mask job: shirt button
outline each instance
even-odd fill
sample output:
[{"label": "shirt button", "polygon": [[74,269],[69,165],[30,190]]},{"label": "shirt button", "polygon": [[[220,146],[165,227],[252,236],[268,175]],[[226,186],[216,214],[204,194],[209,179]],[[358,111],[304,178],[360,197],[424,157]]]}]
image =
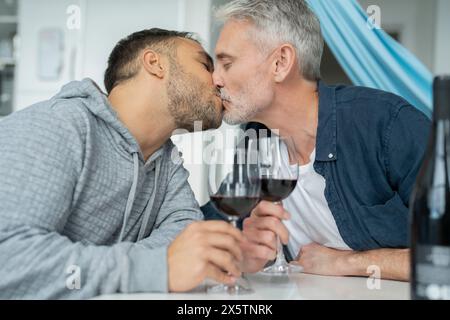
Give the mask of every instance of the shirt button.
[{"label": "shirt button", "polygon": [[334,158],[334,156],[331,152],[328,156],[329,160],[330,159]]}]

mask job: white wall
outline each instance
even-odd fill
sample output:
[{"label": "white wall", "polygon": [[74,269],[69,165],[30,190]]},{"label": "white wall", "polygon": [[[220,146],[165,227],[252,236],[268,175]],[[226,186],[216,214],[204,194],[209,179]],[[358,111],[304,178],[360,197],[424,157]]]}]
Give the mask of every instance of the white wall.
[{"label": "white wall", "polygon": [[435,61],[434,70],[436,74],[450,74],[450,20],[449,16],[450,12],[450,0],[438,0],[436,9],[437,11],[436,29],[435,52]]},{"label": "white wall", "polygon": [[179,27],[178,20],[178,12],[179,8],[177,0],[154,1],[144,0],[135,0],[131,1],[121,0],[97,0],[93,1],[87,1],[85,23],[82,73],[91,77],[99,84],[103,84],[103,77],[107,64],[107,60],[110,53],[118,41],[128,35],[136,31],[149,28],[155,26],[166,29],[176,29]]},{"label": "white wall", "polygon": [[[195,194],[196,198],[200,205],[205,204],[209,199],[206,183],[207,168],[202,161],[196,161],[189,163],[188,159],[195,159],[202,155],[203,150],[204,132],[192,134],[185,134],[180,140],[180,137],[173,137],[174,142],[182,152],[186,161],[185,166],[190,173],[189,182]],[[179,0],[182,4],[180,12],[181,20],[180,30],[185,30],[195,32],[200,36],[202,44],[207,51],[212,54],[210,39],[211,38],[210,21],[211,0]]]},{"label": "white wall", "polygon": [[[365,11],[369,5],[378,5],[381,10],[381,27],[388,32],[393,31],[400,31],[401,35],[400,42],[414,54],[431,70],[433,70],[434,61],[435,24],[436,0],[358,0]],[[450,2],[450,0],[444,0],[442,1]]]},{"label": "white wall", "polygon": [[[20,109],[33,102],[41,100],[53,93],[68,81],[88,76],[103,86],[103,76],[109,54],[118,40],[135,31],[152,27],[198,32],[205,46],[209,50],[209,0],[129,0],[20,0],[18,13],[19,27],[19,35],[21,39],[21,46],[19,53],[17,84],[15,110]],[[41,29],[50,27],[58,27],[64,34],[64,62],[61,78],[57,81],[43,81],[37,78],[38,54],[38,34]],[[81,10],[81,30],[70,30],[65,26],[69,16],[66,12],[68,5],[78,5]]]},{"label": "white wall", "polygon": [[20,0],[18,7],[18,32],[20,39],[20,44],[19,48],[15,82],[15,97],[14,110],[22,109],[32,103],[46,99],[55,94],[60,87],[68,81],[70,77],[69,73],[71,68],[66,64],[63,66],[61,76],[58,81],[45,81],[38,78],[38,36],[39,32],[45,28],[59,27],[64,33],[64,61],[70,61],[70,51],[71,43],[75,40],[76,34],[68,32],[65,28],[66,22],[66,9],[68,5],[78,1],[63,0],[59,1],[49,0],[41,0],[37,1],[29,0]]},{"label": "white wall", "polygon": [[[66,83],[72,80],[90,77],[103,87],[103,73],[106,68],[108,55],[119,40],[132,32],[147,28],[156,27],[177,30],[185,30],[198,33],[203,40],[204,47],[209,49],[210,29],[210,0],[102,0],[19,0],[18,16],[19,24],[18,32],[21,39],[15,87],[15,103],[14,110],[19,110],[36,102],[48,99],[56,93]],[[40,29],[50,27],[56,27],[61,29],[64,35],[64,62],[60,79],[56,81],[46,81],[39,79],[37,75],[38,58],[38,36]],[[207,195],[204,185],[204,166],[200,164],[187,164],[186,168],[190,171],[191,176],[189,180],[199,202],[204,203],[207,199]],[[192,135],[185,135],[182,139],[176,138],[176,143],[186,157],[203,152],[201,138],[198,133],[193,139]],[[66,25],[69,16],[66,12],[69,5],[78,5],[81,10],[81,28],[77,30],[69,30]]]},{"label": "white wall", "polygon": [[430,70],[436,74],[450,74],[450,19],[448,18],[450,11],[450,0],[358,0],[364,9],[369,5],[379,5],[381,9],[381,14],[382,26],[386,31],[399,30],[402,32],[401,43],[419,58]]}]

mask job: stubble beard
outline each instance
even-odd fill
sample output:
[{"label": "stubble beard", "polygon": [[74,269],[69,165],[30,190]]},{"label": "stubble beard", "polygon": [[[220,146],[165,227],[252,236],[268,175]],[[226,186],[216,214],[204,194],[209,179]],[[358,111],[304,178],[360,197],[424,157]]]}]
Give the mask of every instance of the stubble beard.
[{"label": "stubble beard", "polygon": [[[258,82],[260,81],[256,81],[247,85],[235,96],[236,98],[231,97],[227,92],[225,88],[221,90],[221,95],[223,99],[228,101],[232,105],[231,110],[225,110],[224,113],[223,119],[227,124],[232,125],[237,125],[247,123],[253,120],[260,113],[266,108],[250,101],[251,97],[255,96],[255,92],[258,90],[262,90],[263,86]],[[258,77],[254,77],[253,79],[258,79]]]},{"label": "stubble beard", "polygon": [[[201,126],[202,130],[206,130],[218,128],[221,124],[222,120],[222,114],[218,111],[214,102],[213,98],[205,98],[205,96],[210,97],[214,97],[214,91],[196,77],[186,73],[177,64],[172,64],[170,71],[171,76],[167,86],[168,100],[169,100],[168,107],[170,113],[174,120],[177,129],[184,129],[190,132],[194,132],[194,129],[198,127],[194,124],[201,122]],[[212,93],[209,95],[204,95],[208,91]]]}]

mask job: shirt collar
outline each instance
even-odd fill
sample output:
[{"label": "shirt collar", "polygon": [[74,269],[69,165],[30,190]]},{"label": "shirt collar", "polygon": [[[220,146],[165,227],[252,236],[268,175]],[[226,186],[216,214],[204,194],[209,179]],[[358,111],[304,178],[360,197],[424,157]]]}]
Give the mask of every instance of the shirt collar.
[{"label": "shirt collar", "polygon": [[328,162],[337,160],[337,134],[336,111],[336,93],[334,87],[330,87],[321,81],[318,81],[319,99],[319,115],[317,132],[316,143],[316,161],[324,161]]},{"label": "shirt collar", "polygon": [[[329,162],[337,160],[337,132],[336,109],[336,96],[335,87],[327,86],[323,81],[318,81],[319,101],[319,115],[315,150],[316,150],[315,159],[316,161]],[[246,130],[253,129],[257,130],[262,129],[268,129],[263,124],[252,122],[247,124],[245,128]]]}]

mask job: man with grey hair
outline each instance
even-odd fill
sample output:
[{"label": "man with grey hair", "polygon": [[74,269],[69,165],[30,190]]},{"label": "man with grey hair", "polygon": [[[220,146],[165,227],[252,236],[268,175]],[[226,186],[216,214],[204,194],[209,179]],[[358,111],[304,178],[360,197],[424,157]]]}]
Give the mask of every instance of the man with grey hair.
[{"label": "man with grey hair", "polygon": [[214,82],[221,91],[225,109],[224,120],[231,124],[254,122],[279,131],[280,136],[292,136],[300,154],[298,160],[300,171],[297,187],[281,206],[262,201],[244,222],[243,229],[246,240],[242,246],[245,257],[244,272],[258,272],[276,256],[276,234],[287,245],[288,251],[308,274],[366,276],[369,265],[377,265],[380,269],[382,278],[404,280],[409,279],[408,218],[408,200],[424,153],[430,125],[428,118],[400,97],[386,92],[362,87],[342,86],[328,86],[320,80],[320,64],[324,44],[319,21],[304,0],[234,0],[219,8],[217,16],[224,24],[216,48],[216,68],[213,75]]}]

